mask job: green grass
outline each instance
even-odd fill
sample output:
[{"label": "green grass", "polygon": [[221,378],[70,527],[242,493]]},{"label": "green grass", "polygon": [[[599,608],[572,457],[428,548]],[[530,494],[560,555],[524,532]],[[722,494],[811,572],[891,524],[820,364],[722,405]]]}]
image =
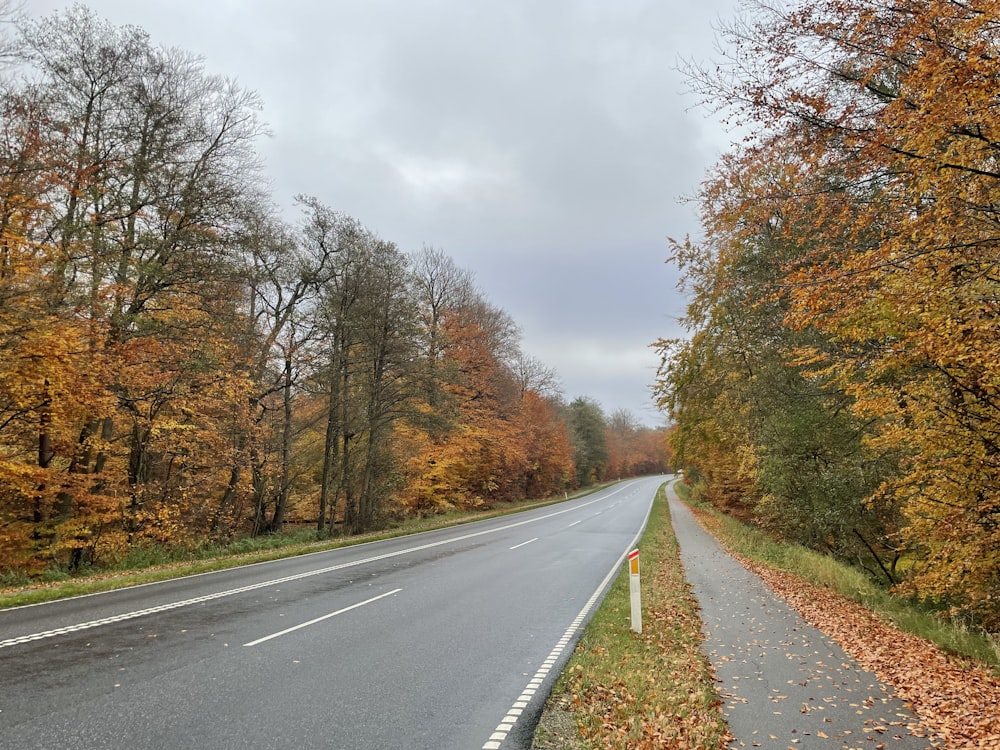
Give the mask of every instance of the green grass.
[{"label": "green grass", "polygon": [[599,610],[594,615],[556,685],[535,735],[535,748],[613,748],[660,747],[725,748],[728,735],[709,662],[700,650],[701,626],[697,605],[684,578],[663,487],[657,493],[650,521],[640,543],[643,610],[643,634],[634,634],[630,628],[629,576],[624,570],[613,584]]},{"label": "green grass", "polygon": [[[127,556],[105,569],[80,571],[73,575],[59,568],[51,568],[34,578],[20,571],[0,571],[0,609],[38,603],[236,567],[403,536],[515,513],[564,501],[565,496],[510,504],[484,511],[458,510],[438,515],[405,520],[386,530],[353,537],[335,537],[317,540],[315,530],[301,529],[282,534],[240,538],[229,543],[167,549],[150,545],[131,548]],[[571,495],[579,498],[609,485],[605,484],[586,488]]]},{"label": "green grass", "polygon": [[761,530],[743,523],[718,511],[706,503],[692,503],[687,486],[679,483],[674,487],[697,512],[710,520],[711,531],[728,547],[739,554],[796,575],[811,583],[825,587],[848,599],[864,606],[891,622],[901,630],[912,633],[932,642],[948,652],[976,660],[1000,671],[1000,644],[988,634],[972,630],[919,603],[893,595],[864,572],[830,557],[798,545],[788,544],[777,541]]}]

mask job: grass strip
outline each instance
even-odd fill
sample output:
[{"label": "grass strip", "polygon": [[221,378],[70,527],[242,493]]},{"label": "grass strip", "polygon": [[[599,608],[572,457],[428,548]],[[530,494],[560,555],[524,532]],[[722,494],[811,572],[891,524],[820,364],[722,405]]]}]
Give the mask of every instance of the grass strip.
[{"label": "grass strip", "polygon": [[643,614],[643,634],[636,634],[630,630],[629,577],[625,569],[617,578],[599,610],[595,613],[552,693],[535,734],[534,748],[550,750],[588,750],[592,748],[634,750],[670,747],[712,750],[726,747],[730,738],[714,683],[714,670],[700,649],[702,637],[698,607],[683,572],[664,487],[658,489],[649,523],[640,543]]},{"label": "grass strip", "polygon": [[[335,537],[315,541],[315,533],[296,532],[240,539],[229,545],[189,550],[168,550],[158,549],[138,550],[123,562],[123,566],[80,577],[71,577],[60,571],[48,571],[49,581],[35,582],[18,575],[18,580],[0,581],[0,610],[4,609],[90,594],[265,562],[435,530],[507,515],[583,497],[610,485],[606,482],[566,496],[515,503],[485,511],[456,511],[446,514],[405,520],[389,530],[351,537]],[[143,558],[147,564],[138,564]]]}]

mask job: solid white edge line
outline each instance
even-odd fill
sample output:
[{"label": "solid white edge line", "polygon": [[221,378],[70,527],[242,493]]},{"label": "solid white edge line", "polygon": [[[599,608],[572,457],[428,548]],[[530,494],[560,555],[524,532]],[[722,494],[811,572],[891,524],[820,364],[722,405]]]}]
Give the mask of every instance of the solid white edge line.
[{"label": "solid white edge line", "polygon": [[321,616],[300,624],[244,644],[243,647],[252,647],[323,621],[357,608],[361,607],[381,599],[400,592],[402,588],[398,588],[393,590],[346,607],[331,613]]},{"label": "solid white edge line", "polygon": [[[650,517],[656,493],[655,491],[650,499],[645,518],[638,531],[629,544],[621,554],[585,605],[577,615],[528,684],[512,705],[512,710],[507,712],[504,718],[483,745],[481,750],[498,750],[513,727],[504,729],[512,716],[513,710],[526,708],[564,650],[569,644],[582,626],[590,612],[620,569],[628,554],[636,545],[643,533]],[[657,489],[661,486],[667,482],[661,482]]]},{"label": "solid white edge line", "polygon": [[[507,530],[578,510],[611,497],[630,485],[624,485],[609,493],[572,507],[491,529],[484,530],[404,549],[347,562],[284,577],[184,600],[177,601],[87,622],[79,623],[50,630],[22,635],[0,641],[0,649],[118,622],[208,601],[347,568],[411,553]],[[19,608],[12,608],[8,612]]]}]

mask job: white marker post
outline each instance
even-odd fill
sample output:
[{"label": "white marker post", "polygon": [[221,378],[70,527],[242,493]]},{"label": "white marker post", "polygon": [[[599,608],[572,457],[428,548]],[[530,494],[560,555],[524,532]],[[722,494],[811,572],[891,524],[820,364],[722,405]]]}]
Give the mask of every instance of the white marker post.
[{"label": "white marker post", "polygon": [[631,631],[642,634],[641,596],[639,568],[639,550],[636,549],[628,554],[629,568],[631,616]]}]

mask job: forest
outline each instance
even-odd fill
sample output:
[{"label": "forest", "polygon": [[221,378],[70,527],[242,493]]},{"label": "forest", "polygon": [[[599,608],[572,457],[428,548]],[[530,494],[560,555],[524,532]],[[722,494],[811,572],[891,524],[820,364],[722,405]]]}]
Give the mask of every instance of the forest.
[{"label": "forest", "polygon": [[748,2],[740,19],[720,29],[720,61],[686,66],[691,87],[743,140],[716,163],[697,195],[704,235],[674,242],[671,259],[683,272],[681,285],[690,300],[684,320],[689,337],[657,342],[662,359],[655,392],[677,424],[672,446],[701,493],[717,505],[752,519],[779,535],[866,567],[874,578],[973,627],[1000,632],[1000,105],[1000,6],[992,0],[808,0],[791,3]]},{"label": "forest", "polygon": [[197,55],[156,45],[141,28],[113,26],[79,5],[44,18],[16,18],[3,46],[0,80],[0,571],[91,570],[112,564],[137,545],[176,547],[282,531],[288,524],[311,525],[319,536],[365,532],[406,517],[554,496],[601,481],[668,469],[665,430],[644,427],[626,410],[606,415],[592,398],[562,399],[557,373],[522,351],[517,323],[477,288],[473,274],[434,246],[405,250],[316,196],[298,195],[296,216],[281,215],[256,146],[266,132],[263,101],[231,79],[207,71]]}]

